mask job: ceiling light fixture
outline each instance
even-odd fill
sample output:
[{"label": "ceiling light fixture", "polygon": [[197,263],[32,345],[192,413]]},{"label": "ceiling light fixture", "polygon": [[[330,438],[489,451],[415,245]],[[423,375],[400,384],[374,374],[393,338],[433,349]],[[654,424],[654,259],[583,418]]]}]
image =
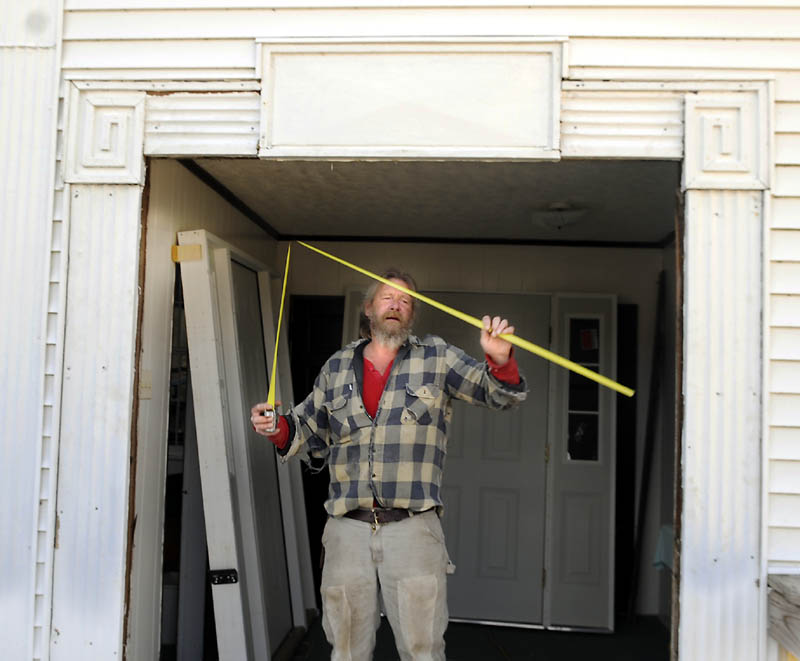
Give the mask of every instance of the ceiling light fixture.
[{"label": "ceiling light fixture", "polygon": [[541,209],[533,210],[530,217],[532,222],[541,227],[552,230],[561,230],[567,227],[573,226],[583,218],[587,212],[586,208],[573,207],[570,203],[558,201],[550,203],[547,208]]}]

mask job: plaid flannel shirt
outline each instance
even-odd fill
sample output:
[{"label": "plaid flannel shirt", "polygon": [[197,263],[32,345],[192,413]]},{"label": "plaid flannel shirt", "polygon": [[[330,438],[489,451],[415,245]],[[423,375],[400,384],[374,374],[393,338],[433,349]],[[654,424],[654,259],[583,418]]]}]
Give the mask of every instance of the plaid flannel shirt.
[{"label": "plaid flannel shirt", "polygon": [[479,362],[437,336],[427,336],[423,339],[413,336],[398,350],[374,419],[366,412],[362,399],[364,339],[352,343],[333,355],[323,366],[310,395],[288,413],[293,434],[285,459],[299,453],[325,459],[330,471],[329,497],[324,506],[330,515],[339,516],[358,508],[372,509],[374,499],[383,507],[423,511],[433,507],[442,508],[440,491],[453,398],[495,409],[506,409],[526,399],[527,385],[522,375],[518,385],[501,382],[492,375],[486,362]]}]

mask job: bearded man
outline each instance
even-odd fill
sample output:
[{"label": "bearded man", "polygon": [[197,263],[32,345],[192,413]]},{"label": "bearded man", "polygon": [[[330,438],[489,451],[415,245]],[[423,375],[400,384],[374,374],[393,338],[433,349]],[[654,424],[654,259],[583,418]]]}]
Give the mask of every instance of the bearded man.
[{"label": "bearded man", "polygon": [[[437,336],[415,337],[411,333],[417,299],[390,285],[376,282],[366,294],[362,310],[369,322],[369,335],[337,352],[325,363],[308,398],[279,419],[265,402],[253,406],[251,420],[256,430],[271,439],[284,459],[297,455],[324,458],[330,471],[329,496],[324,506],[329,516],[322,538],[325,555],[321,587],[324,632],[333,648],[332,660],[371,660],[381,609],[387,614],[401,660],[444,660],[444,634],[447,624],[446,576],[450,563],[439,518],[444,508],[440,493],[453,398],[495,409],[506,409],[524,400],[527,391],[508,342],[498,336],[514,330],[504,318],[484,316],[480,340],[487,360],[479,362]],[[416,292],[416,284],[410,275],[391,269],[382,274],[385,279]]]}]

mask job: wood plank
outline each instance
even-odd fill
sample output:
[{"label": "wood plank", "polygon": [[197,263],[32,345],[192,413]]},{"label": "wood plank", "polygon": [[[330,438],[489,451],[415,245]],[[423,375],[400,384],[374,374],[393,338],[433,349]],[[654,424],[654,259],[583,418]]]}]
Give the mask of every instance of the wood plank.
[{"label": "wood plank", "polygon": [[786,102],[800,102],[800,72],[793,70],[786,65],[770,71],[758,71],[744,67],[738,68],[734,67],[694,69],[668,66],[640,66],[636,63],[625,66],[589,65],[577,66],[570,64],[567,79],[578,81],[661,81],[681,83],[690,89],[694,81],[698,86],[704,83],[718,85],[720,81],[742,81],[775,80],[775,101]]},{"label": "wood plank", "polygon": [[800,294],[800,262],[775,262],[770,265],[770,276],[769,280],[771,293],[777,294],[782,293]]},{"label": "wood plank", "polygon": [[[800,395],[789,393],[772,393],[769,399],[769,424],[779,426],[800,426]],[[800,491],[800,465],[798,463],[795,477],[796,483],[796,488]]]},{"label": "wood plank", "polygon": [[768,578],[769,593],[768,598],[768,627],[770,635],[782,645],[791,654],[800,655],[800,575],[775,575],[771,574]]},{"label": "wood plank", "polygon": [[771,328],[769,332],[770,334],[770,358],[782,360],[800,360],[800,329],[796,328]]},{"label": "wood plank", "polygon": [[[791,262],[800,261],[800,231],[791,229],[785,230],[771,230],[770,235],[770,261],[784,261]],[[800,172],[800,167],[797,171]]]},{"label": "wood plank", "polygon": [[715,39],[640,39],[571,38],[569,43],[570,66],[586,66],[627,67],[633,59],[638,67],[677,67],[689,69],[722,69],[735,68],[751,70],[766,70],[784,69],[800,61],[800,41],[793,39],[782,40],[736,39],[725,40]]},{"label": "wood plank", "polygon": [[768,521],[768,526],[800,528],[800,494],[769,494]]},{"label": "wood plank", "polygon": [[800,530],[793,528],[770,527],[768,533],[768,540],[767,538],[768,549],[767,554],[768,560],[771,564],[780,563],[800,563]]},{"label": "wood plank", "polygon": [[800,495],[800,461],[788,460],[769,460],[768,477],[768,489],[770,493],[778,493],[794,495]]},{"label": "wood plank", "polygon": [[63,45],[63,69],[92,69],[98,66],[105,70],[125,69],[135,69],[142,79],[141,69],[198,69],[255,68],[255,49],[252,39],[226,39],[214,40],[188,39],[159,41],[139,40],[115,41],[111,40],[79,41],[65,41]]},{"label": "wood plank", "polygon": [[773,198],[771,208],[771,227],[777,229],[800,229],[800,196],[794,197]]},{"label": "wood plank", "polygon": [[[430,0],[344,0],[306,0],[302,3],[295,0],[232,0],[228,6],[223,0],[172,0],[171,5],[182,9],[240,7],[293,8],[301,7],[305,9],[340,7],[367,8],[388,7],[394,8],[401,7],[421,8],[430,7]],[[613,9],[624,7],[642,8],[642,6],[696,8],[698,2],[690,0],[617,0],[613,2],[599,0],[504,0],[502,4],[509,7],[518,6],[542,8],[553,7],[605,7]],[[165,4],[164,0],[66,0],[65,4],[66,10],[120,9],[163,8]],[[797,8],[796,0],[765,0],[761,3],[750,0],[704,0],[703,5],[707,7],[740,8]],[[484,7],[496,10],[496,5],[486,0],[437,0],[436,7]]]},{"label": "wood plank", "polygon": [[776,150],[775,159],[775,164],[786,165],[800,165],[800,133],[778,133],[775,137]]},{"label": "wood plank", "polygon": [[[800,327],[800,296],[789,294],[774,294],[770,296],[770,324],[773,326],[781,326]],[[800,381],[800,372],[798,378]]]},{"label": "wood plank", "polygon": [[784,197],[796,197],[800,195],[800,166],[786,165],[777,165],[775,168],[775,179],[773,187],[773,195]]},{"label": "wood plank", "polygon": [[768,451],[770,459],[780,459],[800,461],[800,427],[771,427],[769,430],[769,447]]},{"label": "wood plank", "polygon": [[775,104],[775,117],[776,131],[780,133],[784,132],[789,133],[791,132],[800,133],[800,103],[794,102],[780,102]]},{"label": "wood plank", "polygon": [[[771,361],[769,367],[769,372],[770,392],[775,393],[787,393],[800,394],[800,361]],[[792,297],[796,299],[799,297]],[[800,445],[800,438],[798,442]]]},{"label": "wood plank", "polygon": [[[522,7],[504,6],[502,10],[490,5],[454,8],[434,6],[398,9],[398,6],[373,8],[370,12],[354,11],[352,7],[332,7],[324,11],[312,12],[293,6],[278,12],[267,6],[227,6],[218,2],[204,6],[196,6],[189,12],[186,3],[174,3],[170,6],[141,6],[125,12],[125,20],[112,21],[107,10],[66,11],[64,26],[64,39],[197,38],[226,38],[246,36],[274,36],[322,34],[327,36],[361,34],[419,35],[420,20],[424,20],[426,34],[453,34],[454,28],[462,35],[491,34],[529,34],[611,38],[620,37],[723,39],[775,39],[800,38],[800,8],[745,8],[723,11],[706,6],[687,7],[679,13],[667,7],[645,7],[573,6],[567,11],[558,6]],[[360,27],[353,31],[354,22]]]}]

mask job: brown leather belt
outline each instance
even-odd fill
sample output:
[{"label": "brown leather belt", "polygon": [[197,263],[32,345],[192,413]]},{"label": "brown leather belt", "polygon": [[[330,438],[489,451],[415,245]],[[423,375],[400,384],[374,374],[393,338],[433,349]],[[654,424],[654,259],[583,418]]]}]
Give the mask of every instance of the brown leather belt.
[{"label": "brown leather belt", "polygon": [[358,509],[347,512],[344,516],[350,518],[369,523],[373,525],[383,525],[387,523],[401,521],[413,515],[408,509],[390,508],[376,508],[371,510],[363,509]]}]

